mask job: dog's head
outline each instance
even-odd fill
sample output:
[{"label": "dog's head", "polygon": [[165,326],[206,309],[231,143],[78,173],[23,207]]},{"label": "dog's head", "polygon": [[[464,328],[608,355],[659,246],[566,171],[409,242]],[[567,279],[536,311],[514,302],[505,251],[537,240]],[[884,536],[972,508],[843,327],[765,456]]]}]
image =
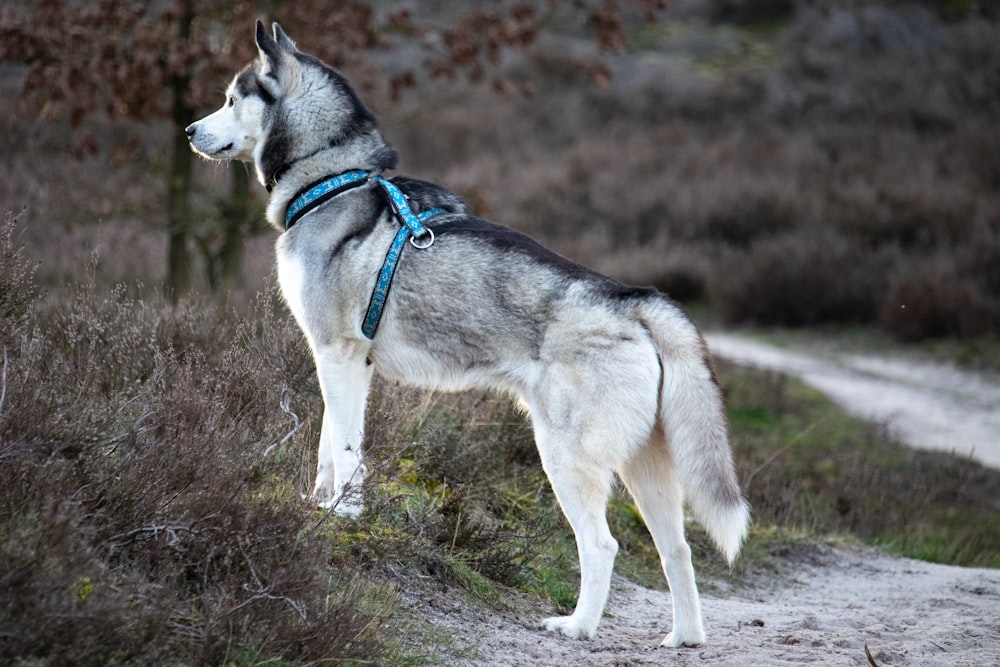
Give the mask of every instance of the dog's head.
[{"label": "dog's head", "polygon": [[364,146],[381,145],[380,155],[356,156],[355,161],[375,163],[350,165],[344,168],[388,168],[394,166],[395,155],[378,136],[375,118],[363,105],[344,77],[320,60],[301,52],[276,22],[271,35],[260,20],[256,22],[257,58],[234,78],[227,89],[225,102],[219,110],[185,128],[194,151],[211,160],[238,160],[255,163],[261,183],[267,185],[294,163],[317,155],[325,150],[348,144],[354,137],[377,137],[378,141],[366,141]]}]

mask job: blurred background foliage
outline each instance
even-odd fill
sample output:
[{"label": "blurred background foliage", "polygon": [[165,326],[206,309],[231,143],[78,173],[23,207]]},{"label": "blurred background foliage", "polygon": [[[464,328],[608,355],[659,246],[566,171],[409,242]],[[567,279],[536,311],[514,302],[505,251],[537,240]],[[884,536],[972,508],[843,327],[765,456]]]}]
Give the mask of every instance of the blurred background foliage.
[{"label": "blurred background foliage", "polygon": [[217,106],[230,74],[253,56],[252,21],[259,16],[280,20],[299,45],[342,68],[380,118],[385,132],[401,151],[401,171],[445,184],[467,198],[479,214],[528,232],[560,252],[628,282],[657,285],[681,301],[700,304],[726,322],[805,326],[828,323],[876,325],[901,339],[995,336],[1000,329],[1000,29],[994,4],[953,0],[855,2],[722,0],[659,2],[499,3],[473,11],[460,2],[129,2],[5,3],[0,11],[0,71],[9,175],[0,186],[0,206],[23,213],[24,239],[43,263],[38,276],[48,286],[71,281],[91,250],[103,248],[97,280],[167,286],[175,297],[192,290],[251,296],[270,274],[270,236],[262,227],[263,192],[241,164],[223,168],[194,160],[179,128]]}]

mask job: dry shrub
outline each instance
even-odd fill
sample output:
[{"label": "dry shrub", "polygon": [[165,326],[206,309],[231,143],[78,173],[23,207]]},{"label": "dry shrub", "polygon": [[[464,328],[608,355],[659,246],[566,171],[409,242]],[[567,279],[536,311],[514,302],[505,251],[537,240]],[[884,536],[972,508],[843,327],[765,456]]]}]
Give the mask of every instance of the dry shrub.
[{"label": "dry shrub", "polygon": [[[0,416],[0,564],[5,592],[0,610],[0,661],[39,660],[49,664],[218,664],[254,657],[300,662],[319,660],[341,662],[381,655],[376,635],[390,604],[367,601],[368,585],[350,569],[330,570],[333,545],[299,498],[296,486],[303,432],[282,402],[289,387],[301,385],[309,356],[298,334],[271,314],[272,294],[261,296],[255,316],[247,324],[191,301],[176,308],[157,298],[133,300],[122,291],[101,295],[85,281],[68,305],[3,307],[5,358]],[[0,282],[4,295],[30,292],[27,261],[4,262]],[[8,218],[2,255],[16,259]]]},{"label": "dry shrub", "polygon": [[732,266],[715,275],[710,290],[720,310],[729,321],[751,321],[759,324],[793,326],[813,325],[825,322],[858,322],[870,318],[874,308],[880,277],[876,268],[840,237],[823,230],[816,230],[810,235],[798,233],[783,235],[754,244],[747,257],[730,258]]},{"label": "dry shrub", "polygon": [[959,267],[949,258],[936,258],[901,265],[892,277],[879,311],[879,322],[889,331],[903,340],[917,340],[928,337],[968,337],[986,334],[1000,327],[1000,316],[997,311],[1000,306],[1000,293],[995,292],[992,300],[977,281],[978,277],[966,267]]},{"label": "dry shrub", "polygon": [[748,249],[756,240],[781,234],[796,226],[795,214],[774,200],[762,198],[755,201],[745,199],[738,205],[728,210],[715,210],[709,213],[705,222],[697,232],[698,237],[715,242]]},{"label": "dry shrub", "polygon": [[765,24],[787,20],[795,11],[795,2],[791,0],[715,0],[708,3],[710,16],[713,21],[746,25]]},{"label": "dry shrub", "polygon": [[[425,113],[422,123],[403,127],[423,138],[404,137],[404,159],[439,180],[488,203],[487,215],[526,231],[565,255],[634,283],[664,285],[682,299],[709,296],[721,304],[730,320],[807,324],[830,322],[883,323],[882,311],[892,278],[945,252],[959,260],[978,251],[978,218],[997,208],[993,192],[1000,161],[995,128],[987,110],[996,107],[996,86],[991,85],[999,44],[996,17],[981,8],[951,13],[895,3],[878,3],[830,9],[807,3],[779,3],[765,12],[765,3],[722,1],[678,8],[679,30],[652,28],[642,36],[649,51],[622,57],[611,64],[614,77],[606,92],[586,87],[563,66],[533,73],[539,93],[530,99],[501,99],[450,90],[421,91],[420,98],[450,99],[446,113]],[[955,287],[981,303],[994,303],[996,292],[976,277]],[[969,328],[942,329],[929,321],[925,331],[917,321],[908,337],[963,335]],[[555,46],[538,48],[540,63],[553,66],[560,59]],[[751,25],[763,18],[767,27],[719,29],[712,20]],[[665,252],[658,262],[650,248],[685,254],[683,267]],[[449,137],[457,139],[442,150],[435,150]],[[995,321],[984,332],[998,332]]]}]

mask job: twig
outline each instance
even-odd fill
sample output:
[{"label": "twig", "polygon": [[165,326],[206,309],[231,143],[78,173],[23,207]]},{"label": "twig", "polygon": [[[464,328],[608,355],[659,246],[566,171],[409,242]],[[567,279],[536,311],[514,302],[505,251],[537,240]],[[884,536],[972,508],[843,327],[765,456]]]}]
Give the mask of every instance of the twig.
[{"label": "twig", "polygon": [[201,517],[189,524],[153,524],[139,527],[126,532],[117,534],[111,537],[109,541],[114,546],[123,546],[137,540],[142,536],[151,534],[154,539],[164,532],[168,537],[169,546],[175,546],[180,540],[179,533],[186,533],[196,535],[204,530],[211,531],[217,529],[210,527],[203,529],[197,529],[198,524],[210,519],[218,517],[220,513],[211,513]]},{"label": "twig", "polygon": [[282,412],[290,417],[294,423],[293,429],[286,434],[279,440],[271,444],[264,450],[263,455],[265,458],[277,447],[284,444],[300,430],[305,423],[290,408],[291,393],[286,390],[283,394],[279,406]]},{"label": "twig", "polygon": [[[262,591],[230,609],[228,613],[232,614],[256,601],[265,599],[270,600],[282,601],[288,604],[292,609],[298,613],[303,622],[307,622],[308,618],[300,603],[297,602],[286,596],[275,595]],[[244,584],[244,590],[250,591],[250,589]]]},{"label": "twig", "polygon": [[755,476],[771,464],[782,454],[813,430],[821,423],[826,420],[820,420],[812,424],[792,438],[788,443],[773,453],[765,461],[752,471],[743,484],[744,488],[748,487]]},{"label": "twig", "polygon": [[270,587],[264,585],[257,572],[255,565],[243,546],[242,540],[237,541],[240,552],[247,564],[256,585],[256,591],[247,583],[242,584],[244,590],[255,594],[229,610],[229,615],[234,613],[254,602],[261,599],[281,601],[285,602],[299,615],[303,622],[307,622],[307,615],[301,604],[287,596],[273,594],[269,592]]},{"label": "twig", "polygon": [[3,409],[3,404],[5,399],[7,383],[8,355],[6,344],[3,348],[3,357],[4,359],[2,373],[2,378],[0,378],[0,415],[2,415]]},{"label": "twig", "polygon": [[870,651],[868,645],[867,647],[867,643],[864,648],[865,650],[865,654],[869,663],[873,667],[880,667],[873,657]]},{"label": "twig", "polygon": [[168,534],[168,543],[172,546],[179,541],[178,532],[193,532],[189,526],[177,524],[154,524],[140,527],[124,533],[120,533],[112,536],[110,541],[117,546],[121,546],[135,541],[140,536],[151,533],[154,539],[162,533]]},{"label": "twig", "polygon": [[451,544],[450,552],[454,553],[458,537],[461,519],[461,511],[460,509],[456,518],[455,530],[453,536]]}]

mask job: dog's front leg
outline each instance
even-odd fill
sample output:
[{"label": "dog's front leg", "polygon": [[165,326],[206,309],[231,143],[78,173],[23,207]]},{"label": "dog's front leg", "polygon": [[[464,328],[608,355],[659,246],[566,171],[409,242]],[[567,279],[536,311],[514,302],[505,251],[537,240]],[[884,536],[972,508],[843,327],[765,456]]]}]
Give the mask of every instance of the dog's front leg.
[{"label": "dog's front leg", "polygon": [[317,371],[324,403],[324,412],[319,445],[316,481],[312,499],[324,508],[333,508],[337,514],[352,516],[359,514],[363,506],[358,490],[366,475],[361,448],[364,432],[364,416],[367,396],[372,378],[372,369],[366,362],[366,345],[353,341],[346,341],[337,344],[317,347],[315,351]]}]

